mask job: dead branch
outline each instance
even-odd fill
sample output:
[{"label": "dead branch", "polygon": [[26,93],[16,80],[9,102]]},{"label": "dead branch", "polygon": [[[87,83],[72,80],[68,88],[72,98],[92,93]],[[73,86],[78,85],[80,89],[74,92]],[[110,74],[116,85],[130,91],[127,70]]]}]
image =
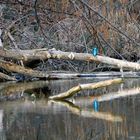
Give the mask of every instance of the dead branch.
[{"label": "dead branch", "polygon": [[19,50],[18,53],[14,50],[0,50],[0,56],[3,57],[11,58],[19,60],[27,61],[31,60],[35,60],[39,59],[41,60],[52,59],[56,59],[73,60],[78,60],[94,62],[99,62],[111,65],[116,66],[120,68],[123,68],[136,70],[140,70],[140,64],[133,62],[126,61],[124,60],[120,60],[112,58],[105,56],[99,56],[101,55],[94,56],[91,54],[87,53],[83,53],[67,52],[53,50],[41,49],[36,49],[32,50]]},{"label": "dead branch", "polygon": [[[6,33],[8,34],[8,36],[12,42],[16,50],[17,48],[18,50],[18,47],[15,40],[11,34],[10,32]],[[23,62],[24,61],[20,60],[21,65],[24,66],[23,63]]]},{"label": "dead branch", "polygon": [[[6,70],[11,72],[15,72],[21,74],[33,77],[41,78],[52,79],[68,79],[75,78],[79,77],[79,74],[77,73],[70,74],[62,73],[49,73],[42,71],[33,70],[29,68],[26,68],[22,66],[15,64],[14,63],[5,61],[0,59],[0,67]],[[4,78],[4,75],[0,75],[2,76],[1,77],[3,76],[4,80],[5,79],[7,78],[8,78],[7,80],[10,80],[10,76],[9,78],[5,76],[5,78]],[[12,79],[11,77],[11,80],[13,80],[16,78]]]},{"label": "dead branch", "polygon": [[[125,60],[120,60],[104,56],[98,56],[100,55],[94,56],[92,54],[84,53],[65,52],[60,51],[43,49],[27,50],[18,50],[18,54],[15,50],[2,50],[1,48],[0,52],[0,56],[3,57],[7,58],[11,58],[19,60],[27,61],[32,60],[45,60],[50,58],[51,59],[59,59],[70,60],[74,60],[93,61],[100,62],[116,66],[122,69],[122,68],[129,69],[140,70],[140,64],[132,62],[124,61]],[[16,72],[21,74],[26,75],[33,77],[43,78],[52,79],[58,79],[82,77],[82,75],[78,73],[69,74],[61,73],[53,73],[49,74],[46,72],[34,70],[20,66],[11,62],[3,61],[5,60],[0,60],[0,67],[8,71],[12,72]],[[9,79],[6,80],[10,80],[10,77]],[[127,73],[126,75],[128,75]],[[11,80],[13,80],[12,78]],[[125,74],[124,75],[125,77]],[[96,75],[95,76],[96,78]]]},{"label": "dead branch", "polygon": [[123,30],[118,28],[119,27],[115,27],[117,26],[112,23],[105,17],[101,14],[95,10],[97,8],[92,8],[92,7],[82,0],[80,0],[81,3],[85,5],[85,6],[96,14],[105,21],[114,29],[119,33],[124,36],[132,42],[136,44],[138,46],[140,46],[140,44],[139,43],[135,41],[136,40],[132,38],[127,35]]},{"label": "dead branch", "polygon": [[40,71],[34,70],[27,68],[25,68],[16,64],[2,60],[0,58],[0,67],[6,70],[11,72],[15,72],[26,75],[34,77],[41,77],[39,78],[44,77],[48,77],[47,73]]},{"label": "dead branch", "polygon": [[12,81],[16,81],[16,79],[15,78],[5,74],[0,72],[0,79],[3,79]]},{"label": "dead branch", "polygon": [[9,31],[7,34],[9,38],[13,44],[16,49],[18,49],[18,47],[15,40]]},{"label": "dead branch", "polygon": [[74,95],[78,93],[79,91],[89,89],[96,89],[102,87],[108,86],[113,84],[117,84],[122,82],[124,81],[120,78],[116,79],[110,80],[107,80],[95,83],[83,84],[79,84],[79,85],[72,88],[65,92],[58,94],[59,95],[50,96],[49,99],[56,100],[61,100],[72,97]]}]

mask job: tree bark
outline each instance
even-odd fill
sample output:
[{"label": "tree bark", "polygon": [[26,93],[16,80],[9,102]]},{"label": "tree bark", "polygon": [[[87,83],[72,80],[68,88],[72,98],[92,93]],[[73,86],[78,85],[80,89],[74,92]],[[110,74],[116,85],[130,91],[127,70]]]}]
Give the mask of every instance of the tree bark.
[{"label": "tree bark", "polygon": [[35,60],[40,59],[40,60],[53,59],[73,60],[78,60],[94,62],[99,62],[111,65],[116,66],[120,68],[123,68],[135,70],[140,70],[140,64],[133,62],[132,62],[121,60],[116,59],[105,56],[101,56],[101,55],[94,56],[91,54],[87,53],[83,53],[67,52],[58,51],[54,50],[40,49],[36,49],[34,50],[17,50],[19,51],[11,50],[0,50],[0,56],[2,57],[11,58],[19,60],[27,61],[31,60]]},{"label": "tree bark", "polygon": [[122,82],[124,81],[120,78],[117,79],[107,80],[95,83],[83,84],[76,86],[72,88],[65,92],[58,94],[59,95],[50,96],[49,99],[54,100],[61,100],[72,97],[72,96],[82,90],[91,89],[96,89],[102,87],[108,86],[113,84],[117,84]]},{"label": "tree bark", "polygon": [[0,79],[4,79],[10,81],[16,81],[16,78],[10,76],[0,72]]},{"label": "tree bark", "polygon": [[26,75],[34,77],[40,77],[40,78],[44,77],[48,77],[47,73],[40,71],[33,70],[28,68],[24,68],[23,66],[20,66],[16,64],[2,60],[0,58],[0,67],[6,70],[11,72],[15,72]]}]

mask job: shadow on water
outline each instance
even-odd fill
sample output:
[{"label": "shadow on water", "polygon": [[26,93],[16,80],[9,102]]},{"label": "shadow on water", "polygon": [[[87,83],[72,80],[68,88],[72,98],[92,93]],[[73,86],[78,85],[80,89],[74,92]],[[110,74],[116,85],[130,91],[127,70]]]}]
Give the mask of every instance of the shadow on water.
[{"label": "shadow on water", "polygon": [[[136,140],[140,139],[140,108],[139,110],[140,102],[140,79],[126,79],[123,84],[115,85],[94,90],[86,90],[81,92],[75,96],[71,99],[62,101],[58,101],[48,100],[48,96],[54,95],[62,92],[67,90],[72,87],[80,83],[85,83],[96,82],[99,80],[87,79],[78,79],[74,80],[70,80],[42,81],[37,81],[25,83],[20,83],[8,82],[0,84],[0,140],[119,140],[132,140],[132,139]],[[96,99],[99,104],[98,110],[95,110],[93,103]]]}]

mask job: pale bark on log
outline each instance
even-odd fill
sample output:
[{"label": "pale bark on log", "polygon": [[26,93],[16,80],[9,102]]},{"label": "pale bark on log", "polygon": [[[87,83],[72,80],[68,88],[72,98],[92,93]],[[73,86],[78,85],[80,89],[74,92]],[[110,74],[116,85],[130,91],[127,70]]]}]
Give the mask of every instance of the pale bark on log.
[{"label": "pale bark on log", "polygon": [[48,49],[42,49],[26,50],[18,50],[20,49],[16,50],[6,50],[0,49],[0,55],[1,57],[10,58],[18,60],[28,61],[33,60],[39,60],[37,59],[44,60],[50,58],[50,53],[46,50]]},{"label": "pale bark on log", "polygon": [[[46,72],[34,70],[27,68],[26,68],[22,66],[20,66],[11,62],[3,61],[5,60],[0,60],[0,67],[8,71],[15,72],[26,75],[33,77],[44,78],[53,79],[57,78],[55,79],[59,78],[58,79],[74,78],[82,76],[83,75],[81,75],[78,73],[69,74],[63,73],[51,73],[49,74]],[[8,78],[7,76],[7,80],[16,80],[16,79],[9,76]],[[6,79],[6,76],[5,77]]]},{"label": "pale bark on log", "polygon": [[16,81],[16,78],[10,76],[0,72],[0,79],[3,79],[11,81]]},{"label": "pale bark on log", "polygon": [[0,67],[6,70],[11,72],[15,72],[26,75],[34,77],[41,77],[39,78],[44,77],[48,77],[47,73],[35,70],[34,70],[27,68],[22,67],[24,66],[20,66],[16,64],[2,60],[0,58]]},{"label": "pale bark on log", "polygon": [[[54,73],[53,71],[52,73],[41,71],[33,70],[29,68],[26,68],[22,66],[15,64],[14,63],[5,61],[0,59],[0,67],[8,71],[13,72],[17,72],[17,73],[33,77],[41,78],[52,79],[69,79],[81,77],[110,77],[110,76],[117,77],[121,77],[121,73],[94,73],[88,74],[72,73],[58,72]],[[139,73],[125,72],[124,73],[123,72],[124,76],[125,77],[138,77],[139,75]],[[16,78],[8,76],[9,75],[0,74],[0,77],[7,80],[16,80]]]},{"label": "pale bark on log", "polygon": [[124,81],[120,78],[115,79],[102,81],[95,83],[83,84],[79,84],[79,85],[72,88],[65,92],[58,94],[59,95],[50,96],[49,99],[54,100],[61,100],[72,97],[72,96],[82,90],[91,89],[96,89],[102,87],[108,86],[114,84],[122,83]]},{"label": "pale bark on log", "polygon": [[92,54],[84,53],[66,52],[58,51],[54,50],[40,49],[36,50],[38,49],[34,50],[17,50],[19,51],[11,50],[0,50],[0,56],[3,57],[12,58],[14,59],[26,61],[39,59],[41,60],[52,59],[56,59],[73,60],[78,60],[94,62],[99,62],[111,65],[116,66],[120,68],[123,68],[136,70],[140,70],[140,64],[133,62],[132,62],[121,60],[116,59],[105,56],[99,56],[101,55],[93,56]]},{"label": "pale bark on log", "polygon": [[[15,72],[21,74],[33,77],[41,78],[52,79],[70,79],[79,77],[79,73],[65,74],[67,73],[51,73],[43,71],[39,71],[28,68],[26,68],[22,66],[15,64],[14,63],[5,61],[0,59],[0,67],[6,70],[11,72]],[[14,78],[12,79],[12,76],[11,79],[10,78],[6,80],[15,80],[17,79]]]},{"label": "pale bark on log", "polygon": [[[8,71],[13,72],[17,72],[17,73],[33,77],[41,78],[52,79],[67,79],[76,78],[78,77],[78,73],[71,74],[59,73],[49,73],[42,71],[33,70],[29,68],[26,68],[22,66],[15,64],[14,63],[5,61],[0,59],[0,67]],[[12,78],[11,80],[13,80]]]}]

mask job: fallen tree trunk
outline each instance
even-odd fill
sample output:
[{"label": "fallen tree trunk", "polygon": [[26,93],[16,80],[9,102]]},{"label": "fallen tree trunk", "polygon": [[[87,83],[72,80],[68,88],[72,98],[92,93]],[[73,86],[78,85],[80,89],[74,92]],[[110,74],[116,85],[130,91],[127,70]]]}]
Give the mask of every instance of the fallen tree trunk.
[{"label": "fallen tree trunk", "polygon": [[[33,70],[29,68],[26,68],[22,66],[15,64],[11,62],[3,61],[5,60],[0,60],[0,67],[8,71],[13,72],[17,72],[17,73],[33,77],[41,78],[52,79],[69,79],[81,77],[109,77],[111,76],[116,77],[114,76],[119,77],[121,77],[121,73],[119,72],[120,73],[115,72],[111,73],[96,73],[98,74],[94,73],[89,74],[71,73],[71,74],[63,72],[56,73],[52,72],[52,73],[41,71]],[[11,77],[5,74],[0,73],[0,77],[7,80],[16,80],[16,78],[15,77]],[[139,76],[138,74],[140,73],[136,73],[124,72],[124,77],[130,77]]]},{"label": "fallen tree trunk", "polygon": [[120,68],[123,68],[136,70],[140,70],[140,64],[133,62],[132,62],[121,60],[116,59],[105,56],[99,56],[101,55],[93,56],[92,54],[84,53],[66,52],[58,51],[54,50],[40,49],[37,49],[33,50],[17,50],[19,51],[13,50],[0,50],[0,56],[2,57],[11,58],[19,60],[27,61],[31,60],[35,60],[40,59],[40,60],[53,59],[76,60],[88,61],[93,62],[93,61],[98,62],[99,62],[111,65],[116,66]]},{"label": "fallen tree trunk", "polygon": [[61,100],[71,97],[75,94],[82,90],[91,89],[96,89],[102,87],[108,86],[113,84],[117,84],[122,82],[124,81],[120,78],[117,79],[107,80],[95,83],[83,84],[80,85],[79,83],[79,85],[74,87],[63,93],[57,94],[59,95],[50,96],[49,99],[56,100]]},{"label": "fallen tree trunk", "polygon": [[[33,70],[29,68],[26,68],[22,66],[15,64],[14,63],[5,61],[0,59],[0,67],[8,71],[13,72],[17,72],[17,73],[33,77],[41,78],[52,79],[64,79],[75,78],[79,77],[79,74],[77,73],[70,74],[62,73],[49,73],[42,71]],[[9,76],[10,77],[5,77],[7,76],[3,74],[3,76],[1,73],[0,77],[9,80],[16,80],[16,78],[13,78]]]},{"label": "fallen tree trunk", "polygon": [[4,79],[10,81],[16,81],[16,78],[14,77],[12,77],[3,73],[0,72],[0,79]]},{"label": "fallen tree trunk", "polygon": [[40,71],[33,70],[28,68],[24,68],[23,66],[20,66],[16,64],[2,60],[0,58],[0,67],[6,70],[11,72],[15,72],[26,75],[33,77],[40,77],[40,78],[44,77],[48,77],[47,73]]},{"label": "fallen tree trunk", "polygon": [[[104,56],[98,56],[100,55],[94,56],[91,54],[83,53],[65,52],[60,51],[43,49],[27,50],[1,50],[0,48],[0,56],[2,57],[15,59],[24,61],[36,60],[41,59],[39,60],[54,59],[61,59],[74,60],[93,61],[100,62],[112,65],[114,65],[120,68],[132,69],[136,70],[140,70],[140,64],[132,62],[125,61],[123,60],[119,60],[112,58]],[[0,67],[8,71],[12,72],[16,72],[20,74],[27,75],[33,77],[43,78],[50,79],[64,79],[68,78],[85,77],[89,77],[90,73],[89,75],[85,74],[73,73],[74,74],[56,73],[49,74],[46,72],[34,70],[20,66],[16,64],[2,60],[0,58]],[[7,75],[2,75],[0,76],[7,80],[15,80],[15,78],[5,76]],[[94,76],[93,74],[92,77]],[[96,78],[96,75],[95,76]]]}]

